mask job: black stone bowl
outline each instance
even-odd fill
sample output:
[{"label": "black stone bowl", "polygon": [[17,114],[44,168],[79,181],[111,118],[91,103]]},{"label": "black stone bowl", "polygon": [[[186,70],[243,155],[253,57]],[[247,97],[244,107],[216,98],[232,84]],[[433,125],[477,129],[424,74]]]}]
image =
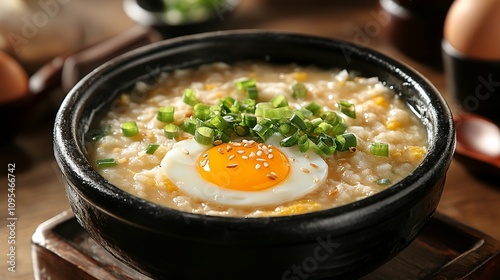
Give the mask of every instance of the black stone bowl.
[{"label": "black stone bowl", "polygon": [[[441,95],[427,80],[410,68],[377,52],[343,42],[311,36],[260,31],[228,31],[181,37],[150,45],[121,56],[96,69],[73,88],[62,104],[56,119],[54,135],[55,158],[63,174],[70,203],[79,222],[97,242],[126,264],[156,279],[309,279],[356,278],[373,270],[397,254],[414,240],[437,207],[455,145],[455,136],[451,112]],[[388,189],[370,197],[338,208],[293,216],[258,218],[236,218],[207,216],[182,212],[154,204],[127,193],[108,182],[95,171],[87,160],[84,142],[92,121],[119,93],[130,91],[136,81],[143,80],[153,83],[159,73],[218,61],[233,62],[243,60],[259,60],[278,64],[291,62],[328,68],[343,68],[356,71],[365,76],[377,76],[405,100],[421,118],[428,132],[429,152],[413,173]]]}]

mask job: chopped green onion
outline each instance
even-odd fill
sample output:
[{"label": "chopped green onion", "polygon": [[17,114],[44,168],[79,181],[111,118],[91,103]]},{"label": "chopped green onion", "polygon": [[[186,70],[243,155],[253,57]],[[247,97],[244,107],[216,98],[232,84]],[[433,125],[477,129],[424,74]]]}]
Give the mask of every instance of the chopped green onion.
[{"label": "chopped green onion", "polygon": [[258,124],[257,125],[253,127],[253,130],[264,142],[268,140],[272,135],[274,133],[273,128],[273,124],[271,120],[269,119],[263,118],[265,119],[260,120]]},{"label": "chopped green onion", "polygon": [[297,129],[296,127],[292,125],[290,120],[285,118],[283,118],[279,120],[279,124],[278,131],[282,136],[287,137],[293,134],[297,131]]},{"label": "chopped green onion", "polygon": [[195,141],[203,145],[211,145],[213,142],[214,137],[215,133],[213,129],[208,127],[198,127],[195,132],[194,137]]},{"label": "chopped green onion", "polygon": [[242,104],[242,108],[243,108],[245,112],[254,114],[256,107],[256,103],[255,99],[254,99],[247,98],[243,100],[241,104]]},{"label": "chopped green onion", "polygon": [[209,116],[213,116],[217,115],[224,114],[225,108],[221,107],[220,104],[218,105],[206,105],[210,107],[208,107],[208,112]]},{"label": "chopped green onion", "polygon": [[372,155],[381,156],[387,157],[389,154],[389,145],[385,143],[372,143],[370,146],[370,152]]},{"label": "chopped green onion", "polygon": [[272,104],[269,102],[262,102],[257,104],[256,105],[255,112],[255,116],[260,117],[262,118],[264,109],[269,108],[274,108]]},{"label": "chopped green onion", "polygon": [[279,94],[270,100],[270,102],[273,106],[275,108],[283,107],[288,106],[288,102],[285,96],[281,94]]},{"label": "chopped green onion", "polygon": [[317,144],[310,139],[309,140],[309,150],[313,151],[315,153],[320,156],[325,157],[323,156],[328,156],[323,150],[319,148]]},{"label": "chopped green onion", "polygon": [[285,147],[291,147],[297,144],[299,139],[300,138],[296,135],[292,135],[290,136],[285,138],[280,141],[280,146]]},{"label": "chopped green onion", "polygon": [[217,129],[222,130],[227,129],[225,128],[229,127],[229,123],[225,120],[225,118],[220,115],[216,115],[211,119],[209,120],[211,124],[215,126]]},{"label": "chopped green onion", "polygon": [[184,131],[192,135],[194,135],[196,128],[196,121],[193,119],[185,119],[183,123],[180,128]]},{"label": "chopped green onion", "polygon": [[315,128],[310,120],[305,120],[304,123],[306,127],[306,129],[302,131],[305,133],[309,136],[313,136],[311,135],[314,134],[314,130]]},{"label": "chopped green onion", "polygon": [[160,145],[158,144],[150,144],[146,149],[146,153],[149,154],[154,154],[154,152],[158,149]]},{"label": "chopped green onion", "polygon": [[254,79],[248,79],[246,80],[240,81],[236,83],[236,86],[238,90],[245,90],[247,87],[252,86],[256,86],[256,80]]},{"label": "chopped green onion", "polygon": [[287,107],[280,107],[278,108],[263,108],[262,113],[262,117],[267,118],[274,120],[277,120],[283,118],[288,118],[292,116],[293,114],[293,112]]},{"label": "chopped green onion", "polygon": [[245,125],[237,124],[239,125],[235,125],[234,128],[235,133],[239,136],[244,136],[248,134],[249,132],[249,127]]},{"label": "chopped green onion", "polygon": [[356,116],[355,105],[347,101],[342,100],[340,101],[339,102],[339,107],[340,111],[346,115],[351,118],[356,118]]},{"label": "chopped green onion", "polygon": [[160,107],[157,114],[157,120],[158,120],[165,123],[170,123],[174,121],[174,117],[175,107],[173,106],[166,106],[164,107]]},{"label": "chopped green onion", "polygon": [[330,124],[325,122],[321,122],[315,129],[315,133],[319,134],[324,133],[324,134],[328,134],[333,130],[333,126]]},{"label": "chopped green onion", "polygon": [[317,128],[320,124],[324,122],[321,118],[317,118],[310,120],[310,122],[313,128]]},{"label": "chopped green onion", "polygon": [[166,125],[165,125],[163,129],[164,131],[165,136],[169,139],[177,139],[179,136],[179,127],[171,123]]},{"label": "chopped green onion", "polygon": [[106,158],[104,159],[97,159],[96,162],[99,167],[110,167],[118,165],[114,158]]},{"label": "chopped green onion", "polygon": [[136,122],[132,121],[128,121],[130,122],[125,122],[121,124],[121,128],[123,135],[127,137],[131,137],[137,135],[139,132],[138,126],[137,126]]},{"label": "chopped green onion", "polygon": [[292,97],[296,99],[300,99],[304,98],[307,92],[307,89],[304,84],[300,82],[297,82],[292,85]]},{"label": "chopped green onion", "polygon": [[324,121],[332,125],[336,124],[341,119],[335,112],[331,111],[327,111],[323,113],[321,117]]},{"label": "chopped green onion", "polygon": [[228,96],[228,97],[223,98],[220,102],[220,103],[226,110],[230,110],[230,109],[233,105],[235,103],[235,99],[231,97]]},{"label": "chopped green onion", "polygon": [[205,121],[206,120],[210,119],[210,112],[211,106],[206,104],[201,103],[197,103],[199,104],[194,105],[194,117]]},{"label": "chopped green onion", "polygon": [[303,131],[305,131],[307,128],[302,118],[300,118],[295,112],[290,118],[290,122],[299,129]]},{"label": "chopped green onion", "polygon": [[331,134],[334,135],[338,135],[342,134],[346,131],[347,127],[347,125],[342,121],[343,122],[339,122],[334,125],[332,131],[331,129]]},{"label": "chopped green onion", "polygon": [[246,88],[247,98],[251,99],[255,99],[254,100],[258,98],[258,94],[257,87],[255,86],[250,86]]},{"label": "chopped green onion", "polygon": [[325,135],[323,135],[318,138],[317,146],[321,153],[327,156],[329,156],[333,155],[336,149],[336,146],[335,141],[331,136]]},{"label": "chopped green onion", "polygon": [[189,105],[194,106],[199,103],[199,101],[196,96],[196,92],[193,90],[189,88],[185,88],[183,92],[183,102]]},{"label": "chopped green onion", "polygon": [[310,143],[312,143],[310,139],[304,134],[305,135],[301,135],[298,139],[297,144],[299,148],[300,152],[305,152],[309,150]]},{"label": "chopped green onion", "polygon": [[337,146],[337,150],[342,151],[346,151],[351,147],[355,147],[357,144],[357,140],[354,134],[350,133],[345,133],[347,134],[337,135],[335,138],[335,142]]},{"label": "chopped green onion", "polygon": [[313,115],[318,116],[321,112],[321,106],[316,103],[314,101],[305,107],[305,108],[313,113]]},{"label": "chopped green onion", "polygon": [[379,185],[390,185],[392,184],[391,180],[387,178],[383,178],[383,179],[378,180],[375,182]]},{"label": "chopped green onion", "polygon": [[237,82],[236,86],[238,90],[245,90],[247,94],[247,98],[251,99],[255,99],[254,100],[258,98],[258,93],[255,79],[250,79],[246,80]]},{"label": "chopped green onion", "polygon": [[236,114],[228,113],[230,114],[228,114],[224,116],[223,117],[224,120],[229,123],[232,124],[236,123],[241,121],[240,115]]},{"label": "chopped green onion", "polygon": [[245,126],[250,127],[254,127],[257,123],[257,117],[254,115],[245,114],[244,116],[243,114],[243,122]]},{"label": "chopped green onion", "polygon": [[312,112],[304,108],[302,109],[296,109],[292,111],[300,117],[300,118],[304,119],[308,119],[312,117],[313,116]]},{"label": "chopped green onion", "polygon": [[227,143],[230,142],[231,139],[230,130],[228,135],[225,131],[220,130],[216,130],[214,136],[213,141],[219,140],[223,142],[223,143]]},{"label": "chopped green onion", "polygon": [[[304,108],[291,110],[288,106],[288,101],[284,95],[279,94],[267,102],[256,103],[257,86],[254,78],[236,83],[237,90],[245,90],[248,97],[242,100],[236,100],[231,97],[225,97],[216,104],[212,105],[200,103],[193,90],[188,88],[184,90],[183,99],[185,103],[193,106],[193,113],[192,117],[184,121],[180,128],[173,124],[175,108],[173,106],[161,107],[158,112],[157,119],[167,123],[164,128],[165,135],[169,138],[178,138],[180,129],[193,135],[197,142],[206,145],[210,145],[215,142],[231,142],[231,136],[248,137],[256,141],[265,142],[275,133],[279,133],[284,138],[279,142],[282,147],[298,146],[301,152],[312,151],[321,156],[331,156],[337,151],[354,151],[358,141],[352,133],[343,134],[347,128],[344,118],[332,111],[323,111],[323,107],[313,101]],[[291,86],[293,98],[302,99],[308,91],[304,84],[297,82]],[[341,100],[338,105],[347,108],[344,115],[354,111],[354,105]],[[376,144],[372,149],[376,150]]]},{"label": "chopped green onion", "polygon": [[205,121],[198,118],[195,119],[196,128],[202,127],[206,127],[215,128],[212,124],[208,122],[208,123]]},{"label": "chopped green onion", "polygon": [[242,109],[242,105],[240,101],[236,100],[233,104],[229,109],[231,113],[240,113],[240,112]]}]

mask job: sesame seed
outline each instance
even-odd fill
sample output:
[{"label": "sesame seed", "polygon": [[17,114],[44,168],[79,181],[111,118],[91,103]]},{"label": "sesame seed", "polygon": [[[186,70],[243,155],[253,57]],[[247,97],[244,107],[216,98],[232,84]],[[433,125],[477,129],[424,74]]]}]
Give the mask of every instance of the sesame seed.
[{"label": "sesame seed", "polygon": [[228,152],[232,150],[232,146],[231,145],[227,145],[226,147],[226,151]]},{"label": "sesame seed", "polygon": [[244,144],[244,147],[249,148],[253,147],[254,145],[255,147],[256,142],[252,140],[247,142]]},{"label": "sesame seed", "polygon": [[276,177],[277,177],[277,174],[275,172],[271,171],[270,174]]},{"label": "sesame seed", "polygon": [[300,170],[305,173],[310,173],[310,172],[307,168],[301,167]]},{"label": "sesame seed", "polygon": [[233,146],[240,147],[241,145],[241,143],[239,143],[235,142],[234,144],[233,142]]},{"label": "sesame seed", "polygon": [[269,167],[269,163],[265,162],[263,163],[264,167],[268,168]]},{"label": "sesame seed", "polygon": [[242,159],[247,160],[249,159],[249,157],[244,155],[243,154]]},{"label": "sesame seed", "polygon": [[239,154],[243,154],[246,152],[243,150],[238,150],[237,153]]},{"label": "sesame seed", "polygon": [[185,148],[182,148],[182,152],[186,155],[189,155],[189,151]]},{"label": "sesame seed", "polygon": [[256,154],[258,155],[256,156],[260,156],[259,157],[263,155],[263,154],[262,150],[258,150]]},{"label": "sesame seed", "polygon": [[204,153],[202,157],[204,158],[207,158],[208,156],[208,154],[206,153],[205,154]]},{"label": "sesame seed", "polygon": [[233,154],[229,156],[228,160],[231,160],[235,158],[235,155]]},{"label": "sesame seed", "polygon": [[232,164],[230,164],[225,167],[227,168],[234,168],[238,166],[238,164],[236,163]]},{"label": "sesame seed", "polygon": [[255,167],[256,170],[258,170],[262,167],[261,166],[260,164],[256,164]]},{"label": "sesame seed", "polygon": [[268,159],[270,159],[274,158],[274,155],[272,154],[268,154],[267,158],[268,156]]},{"label": "sesame seed", "polygon": [[319,181],[318,177],[316,176],[313,177],[313,182],[316,183],[320,182]]},{"label": "sesame seed", "polygon": [[256,160],[259,161],[264,162],[267,160],[262,158],[257,158]]},{"label": "sesame seed", "polygon": [[277,175],[275,173],[274,175],[272,171],[271,173],[266,175],[268,179],[272,180],[276,180],[277,179]]},{"label": "sesame seed", "polygon": [[224,150],[222,148],[218,148],[218,152],[221,154],[224,154]]},{"label": "sesame seed", "polygon": [[309,163],[310,166],[314,168],[318,168],[319,166],[311,162],[312,163]]},{"label": "sesame seed", "polygon": [[205,167],[208,162],[208,160],[206,159],[204,160],[200,163],[201,167]]},{"label": "sesame seed", "polygon": [[273,151],[273,149],[271,148],[267,151],[270,153],[274,152]]},{"label": "sesame seed", "polygon": [[249,155],[250,159],[251,158],[255,157],[255,153],[253,152],[252,151]]},{"label": "sesame seed", "polygon": [[216,139],[213,143],[215,146],[220,145],[224,142],[223,141],[219,139],[217,141]]}]

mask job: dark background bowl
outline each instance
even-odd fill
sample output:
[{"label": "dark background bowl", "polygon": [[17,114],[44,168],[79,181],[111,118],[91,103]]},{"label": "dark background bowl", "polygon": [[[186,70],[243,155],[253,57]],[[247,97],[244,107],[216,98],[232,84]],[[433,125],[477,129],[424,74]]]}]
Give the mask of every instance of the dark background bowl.
[{"label": "dark background bowl", "polygon": [[[455,136],[451,112],[442,97],[426,79],[406,66],[371,50],[334,40],[303,35],[256,31],[229,31],[182,37],[154,44],[123,55],[105,64],[78,83],[64,101],[57,116],[54,133],[55,157],[63,174],[70,203],[79,222],[97,242],[127,264],[157,279],[330,279],[334,277],[350,279],[361,276],[378,267],[403,249],[413,240],[436,209],[455,146]],[[84,140],[90,130],[92,119],[120,93],[130,90],[136,81],[145,80],[152,84],[160,71],[168,71],[219,61],[230,61],[257,60],[275,63],[294,63],[331,68],[343,68],[356,71],[365,76],[377,76],[405,100],[421,118],[426,127],[430,146],[428,154],[414,172],[398,183],[380,193],[354,203],[323,211],[293,216],[261,218],[232,218],[197,215],[166,208],[143,200],[127,193],[110,184],[95,171],[86,159]]]}]

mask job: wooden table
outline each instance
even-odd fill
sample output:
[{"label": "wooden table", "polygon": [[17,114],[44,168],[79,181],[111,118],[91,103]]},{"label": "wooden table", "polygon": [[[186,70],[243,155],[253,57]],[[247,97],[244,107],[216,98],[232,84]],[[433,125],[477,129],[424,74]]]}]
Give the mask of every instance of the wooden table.
[{"label": "wooden table", "polygon": [[[53,117],[60,100],[56,98],[44,106],[44,112],[37,115],[36,119],[31,121],[13,143],[0,147],[3,170],[0,174],[4,186],[0,190],[0,218],[2,222],[0,229],[0,279],[33,279],[30,246],[31,236],[39,224],[61,212],[70,208],[62,185],[60,173],[53,158],[51,133]],[[265,28],[300,32],[330,37],[363,44],[404,62],[411,66],[428,78],[442,93],[456,111],[452,101],[448,95],[445,79],[442,70],[409,58],[386,42],[376,28],[361,43],[358,31],[377,22],[374,16],[378,11],[377,0],[355,1],[287,1],[287,5],[282,1],[246,0],[241,3],[235,14],[229,17],[222,12],[220,19],[227,28]],[[462,164],[454,159],[449,170],[443,195],[439,205],[438,211],[495,238],[500,240],[500,183],[493,181],[488,181],[470,174]],[[15,231],[16,249],[16,273],[8,272],[6,263],[8,228],[4,225],[7,218],[7,163],[16,163],[16,201],[15,214],[17,218]],[[99,10],[100,6],[113,7],[117,21],[103,27],[116,32],[121,31],[133,25],[122,13],[120,0],[89,1],[88,11]],[[82,2],[74,0],[68,4],[68,11],[71,6]]]}]

